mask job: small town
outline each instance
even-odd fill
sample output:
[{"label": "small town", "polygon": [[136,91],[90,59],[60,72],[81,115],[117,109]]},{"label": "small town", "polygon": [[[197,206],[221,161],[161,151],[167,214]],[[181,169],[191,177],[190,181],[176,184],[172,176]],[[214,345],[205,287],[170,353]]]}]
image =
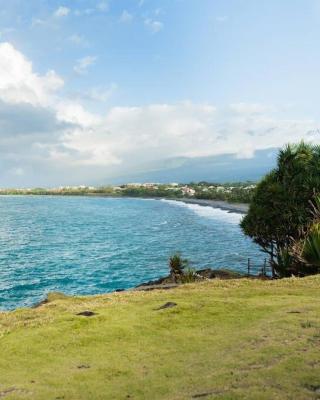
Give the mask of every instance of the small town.
[{"label": "small town", "polygon": [[115,197],[139,197],[172,198],[189,198],[217,200],[222,200],[246,203],[250,201],[255,189],[256,184],[252,182],[225,183],[227,184],[203,182],[186,184],[180,183],[170,183],[166,184],[162,183],[144,182],[146,183],[129,183],[120,185],[94,186],[79,185],[75,186],[61,186],[53,188],[4,188],[0,189],[0,195],[95,195]]}]

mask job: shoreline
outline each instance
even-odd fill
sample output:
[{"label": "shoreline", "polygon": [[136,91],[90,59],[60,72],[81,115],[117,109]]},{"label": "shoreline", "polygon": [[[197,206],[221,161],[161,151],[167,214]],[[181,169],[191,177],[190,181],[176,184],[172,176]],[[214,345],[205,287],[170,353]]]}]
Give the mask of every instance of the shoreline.
[{"label": "shoreline", "polygon": [[46,194],[1,194],[0,192],[0,197],[6,197],[10,196],[14,197],[18,196],[37,197],[100,197],[116,199],[124,199],[163,200],[168,200],[173,201],[182,202],[186,204],[196,204],[201,206],[208,207],[216,208],[227,211],[231,213],[235,213],[246,214],[249,208],[249,204],[243,203],[233,203],[222,200],[201,199],[193,198],[159,197],[154,197],[124,196],[110,195],[103,193],[95,193],[73,194],[52,194],[54,193]]},{"label": "shoreline", "polygon": [[216,200],[189,198],[183,198],[179,199],[171,199],[174,200],[183,202],[187,204],[195,204],[208,207],[217,208],[227,211],[231,213],[236,213],[245,214],[247,213],[249,208],[249,204],[241,203],[230,203],[226,201],[220,200]]}]

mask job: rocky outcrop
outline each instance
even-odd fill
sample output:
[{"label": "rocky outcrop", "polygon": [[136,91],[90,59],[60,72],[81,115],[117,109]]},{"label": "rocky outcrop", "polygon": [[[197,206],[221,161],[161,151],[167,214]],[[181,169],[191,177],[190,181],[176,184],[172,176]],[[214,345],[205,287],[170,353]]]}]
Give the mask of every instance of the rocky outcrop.
[{"label": "rocky outcrop", "polygon": [[[208,269],[203,269],[195,271],[194,276],[194,282],[213,279],[237,279],[245,277],[240,273],[224,269],[218,270],[214,270],[210,268],[206,268]],[[168,276],[152,281],[140,284],[133,290],[140,290],[147,291],[157,289],[170,289],[176,287],[181,283],[185,283],[183,279],[183,274],[181,277],[181,281],[180,283],[173,280],[172,276],[168,275]]]}]

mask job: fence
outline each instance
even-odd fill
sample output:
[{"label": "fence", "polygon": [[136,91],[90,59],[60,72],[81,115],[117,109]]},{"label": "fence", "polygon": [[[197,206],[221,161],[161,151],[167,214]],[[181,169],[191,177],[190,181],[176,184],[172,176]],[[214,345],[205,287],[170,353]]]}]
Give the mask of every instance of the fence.
[{"label": "fence", "polygon": [[267,262],[267,259],[265,259],[263,264],[254,264],[250,258],[248,258],[247,263],[247,276],[263,276],[271,278],[275,278],[274,270],[270,262]]}]

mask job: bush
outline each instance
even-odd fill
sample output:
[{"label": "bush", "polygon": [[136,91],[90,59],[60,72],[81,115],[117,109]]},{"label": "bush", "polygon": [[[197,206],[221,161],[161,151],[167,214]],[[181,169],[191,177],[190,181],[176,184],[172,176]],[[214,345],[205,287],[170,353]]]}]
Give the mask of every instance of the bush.
[{"label": "bush", "polygon": [[191,283],[196,281],[198,277],[197,276],[195,269],[191,268],[187,268],[183,273],[181,277],[181,282],[184,283]]},{"label": "bush", "polygon": [[170,275],[173,281],[176,282],[182,282],[182,278],[184,274],[184,270],[188,265],[188,261],[183,259],[179,253],[176,253],[170,257],[169,262]]}]

